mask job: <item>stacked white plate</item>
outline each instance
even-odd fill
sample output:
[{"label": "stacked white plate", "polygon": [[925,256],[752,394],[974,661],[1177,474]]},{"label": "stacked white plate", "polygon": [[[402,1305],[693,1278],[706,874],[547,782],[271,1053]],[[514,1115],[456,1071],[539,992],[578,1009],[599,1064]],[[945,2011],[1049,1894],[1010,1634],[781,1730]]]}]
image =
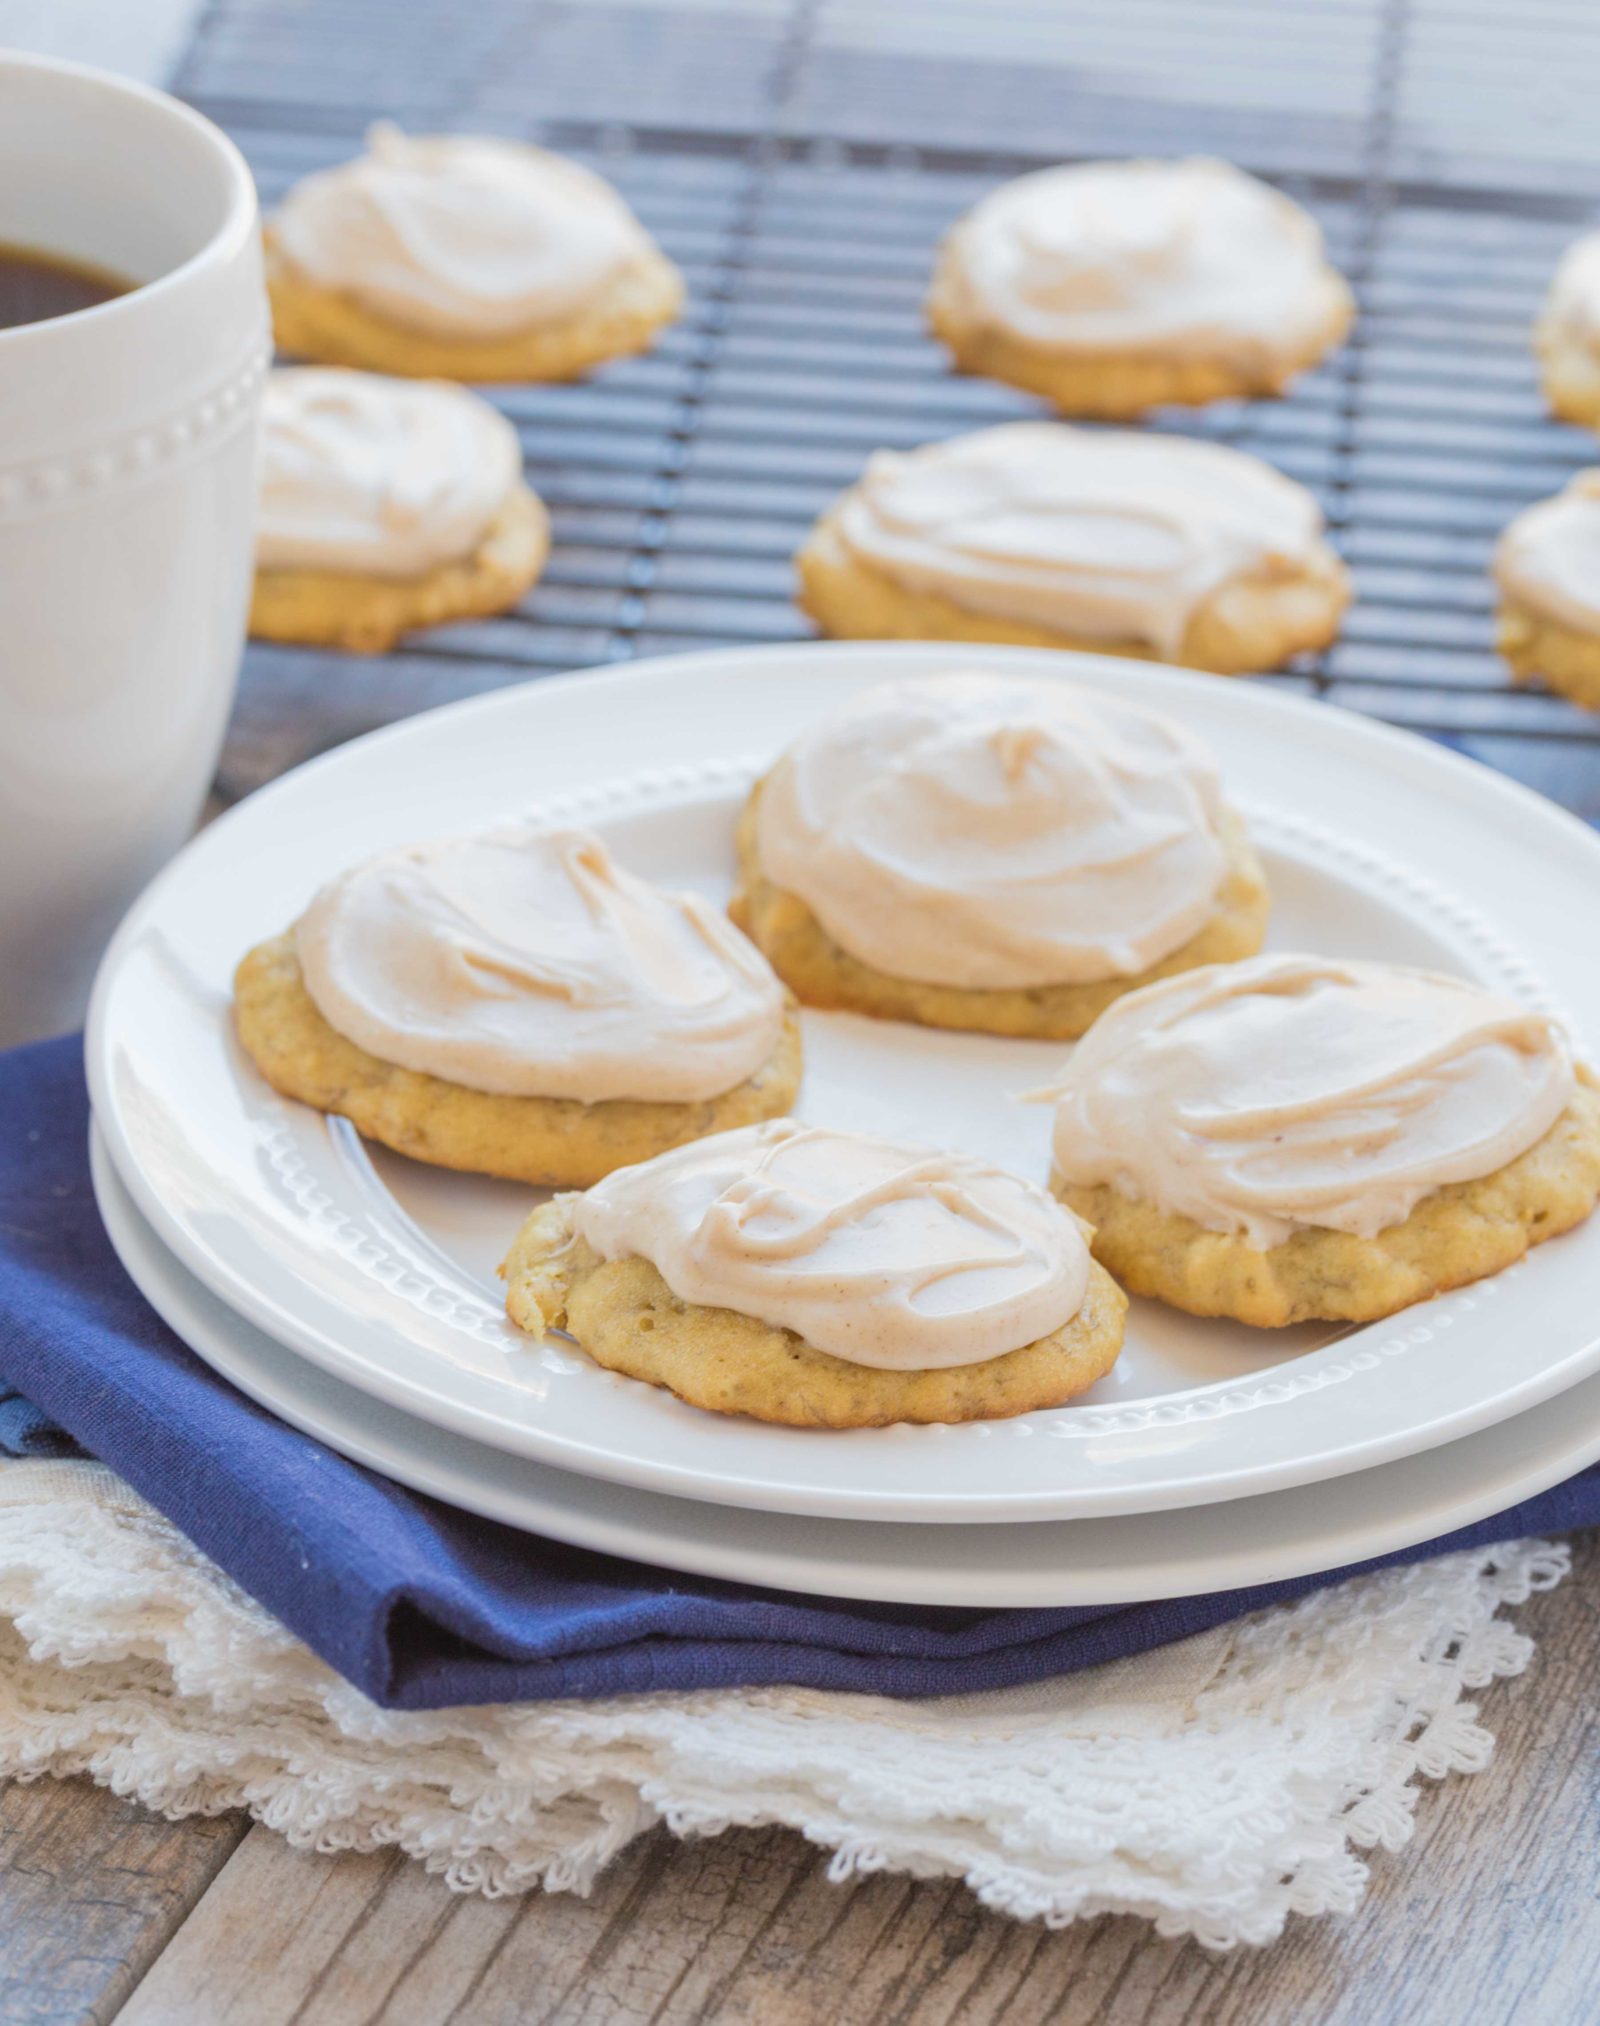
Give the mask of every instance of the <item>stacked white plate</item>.
[{"label": "stacked white plate", "polygon": [[[377,849],[527,811],[600,829],[624,862],[659,882],[726,896],[734,813],[752,778],[792,736],[867,682],[978,662],[1101,687],[1181,718],[1210,743],[1265,859],[1276,902],[1269,946],[1420,964],[1476,979],[1564,1018],[1587,1056],[1600,1029],[1600,967],[1591,933],[1600,839],[1539,797],[1423,741],[1266,687],[1120,661],[995,648],[824,645],[677,658],[527,685],[404,722],[297,770],[211,826],[150,888],[116,936],[97,986],[88,1039],[99,1198],[116,1246],[143,1291],[204,1359],[288,1420],[395,1478],[535,1533],[688,1570],[834,1596],[956,1605],[1101,1604],[1249,1585],[1334,1567],[1420,1541],[1508,1506],[1600,1458],[1600,1218],[1505,1273],[1367,1328],[1261,1332],[1134,1303],[1125,1351],[1110,1377],[1070,1407],[1002,1422],[833,1434],[714,1417],[595,1367],[565,1339],[529,1340],[505,1322],[494,1268],[535,1197],[526,1189],[415,1166],[268,1090],[237,1045],[229,1022],[230,973],[247,947],[288,927],[327,876]],[[807,1012],[804,1117],[979,1151],[1042,1180],[1048,1166],[1049,1112],[1017,1101],[1060,1060],[1061,1045],[959,1035]]]}]

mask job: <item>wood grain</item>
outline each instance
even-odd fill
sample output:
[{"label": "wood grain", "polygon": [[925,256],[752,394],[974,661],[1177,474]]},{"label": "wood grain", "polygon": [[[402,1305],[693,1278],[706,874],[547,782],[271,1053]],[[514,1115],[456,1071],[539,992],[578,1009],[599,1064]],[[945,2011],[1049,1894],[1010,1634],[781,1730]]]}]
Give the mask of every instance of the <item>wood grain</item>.
[{"label": "wood grain", "polygon": [[238,1817],[173,1825],[83,1780],[0,1787],[0,2023],[63,2026],[66,2022],[109,2021],[247,1832]]},{"label": "wood grain", "polygon": [[1111,1918],[1055,1933],[983,1912],[961,1885],[875,1877],[841,1888],[827,1882],[824,1857],[787,1831],[748,1831],[683,1845],[659,1833],[627,1852],[588,1900],[546,1895],[499,1902],[459,1898],[397,1854],[331,1858],[293,1851],[261,1827],[159,1824],[78,1786],[13,1791],[0,1810],[0,1963],[19,2004],[0,2019],[118,2019],[120,2026],[445,2026],[996,2026],[1046,2020],[1098,2026],[1373,2026],[1392,2019],[1410,2026],[1589,2026],[1600,1984],[1600,1722],[1591,1685],[1600,1675],[1600,1536],[1579,1540],[1574,1578],[1517,1614],[1540,1648],[1531,1674],[1483,1691],[1484,1716],[1500,1740],[1493,1767],[1421,1796],[1416,1839],[1400,1854],[1376,1853],[1372,1893],[1353,1920],[1296,1921],[1276,1947],[1224,1956],[1154,1938],[1144,1923]]}]

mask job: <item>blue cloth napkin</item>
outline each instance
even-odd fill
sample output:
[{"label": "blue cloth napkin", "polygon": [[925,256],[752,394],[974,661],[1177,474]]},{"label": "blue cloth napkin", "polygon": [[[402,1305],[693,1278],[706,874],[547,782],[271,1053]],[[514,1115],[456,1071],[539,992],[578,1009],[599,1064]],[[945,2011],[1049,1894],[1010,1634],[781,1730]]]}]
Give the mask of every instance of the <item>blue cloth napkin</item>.
[{"label": "blue cloth napkin", "polygon": [[[406,1708],[770,1684],[906,1696],[976,1691],[1029,1682],[1139,1652],[1334,1581],[1349,1571],[1243,1591],[1128,1607],[1006,1611],[949,1610],[842,1603],[687,1577],[534,1538],[394,1485],[281,1423],[211,1372],[151,1311],[118,1264],[94,1206],[87,1164],[88,1107],[78,1042],[64,1039],[0,1056],[0,1451],[22,1456],[93,1454],[115,1469],[254,1597],[376,1702]],[[1501,1516],[1389,1561],[1600,1523],[1600,1467]]]}]

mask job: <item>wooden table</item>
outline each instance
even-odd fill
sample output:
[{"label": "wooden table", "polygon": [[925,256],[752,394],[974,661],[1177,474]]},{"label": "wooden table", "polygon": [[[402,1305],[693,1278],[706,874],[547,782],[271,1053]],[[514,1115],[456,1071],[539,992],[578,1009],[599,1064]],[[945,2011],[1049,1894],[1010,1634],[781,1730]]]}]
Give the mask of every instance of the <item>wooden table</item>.
[{"label": "wooden table", "polygon": [[1142,1922],[1109,1917],[1056,1933],[981,1912],[963,1886],[880,1877],[842,1888],[828,1884],[819,1854],[790,1832],[738,1832],[683,1846],[659,1831],[626,1853],[589,1899],[541,1895],[496,1902],[458,1897],[397,1854],[328,1859],[296,1851],[242,1816],[168,1824],[85,1783],[50,1783],[0,1792],[0,2022],[120,2021],[120,2026],[351,2026],[358,2020],[413,2026],[644,2026],[644,2022],[739,2021],[761,2026],[985,2026],[1047,2020],[1119,2026],[1385,2026],[1586,2026],[1600,2015],[1600,1864],[1600,1538],[1578,1542],[1574,1577],[1517,1614],[1540,1648],[1529,1674],[1485,1691],[1480,1705],[1500,1744],[1492,1767],[1421,1796],[1414,1842],[1401,1854],[1376,1854],[1370,1897],[1352,1920],[1297,1921],[1275,1947],[1218,1958],[1194,1944],[1157,1941]]}]

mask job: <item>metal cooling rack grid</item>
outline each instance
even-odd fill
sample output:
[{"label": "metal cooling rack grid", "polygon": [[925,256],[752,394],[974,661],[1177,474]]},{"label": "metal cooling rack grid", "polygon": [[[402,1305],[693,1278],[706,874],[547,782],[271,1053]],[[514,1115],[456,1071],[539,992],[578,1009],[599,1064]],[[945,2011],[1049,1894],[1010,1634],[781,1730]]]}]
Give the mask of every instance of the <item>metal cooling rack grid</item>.
[{"label": "metal cooling rack grid", "polygon": [[[1481,129],[1476,82],[1508,35],[1542,32],[1545,62],[1600,72],[1599,25],[1557,5],[1508,27],[1467,0],[1328,0],[1267,12],[1254,0],[1129,0],[1110,25],[1062,0],[974,9],[969,0],[772,0],[708,7],[479,4],[440,42],[454,9],[359,0],[219,0],[206,19],[181,84],[241,140],[269,206],[296,175],[348,156],[373,115],[534,135],[594,162],[620,185],[690,280],[690,313],[649,358],[615,365],[581,386],[496,390],[523,435],[531,480],[552,506],[557,541],[548,574],[516,615],[428,635],[378,664],[252,647],[222,786],[234,795],[319,746],[412,710],[543,671],[636,654],[807,637],[790,600],[789,558],[816,512],[880,444],[905,445],[1040,409],[1010,389],[951,376],[920,328],[920,299],[940,232],[982,191],[1043,161],[1106,150],[1218,148],[1280,182],[1317,212],[1363,303],[1357,339],[1281,401],[1162,414],[1157,423],[1254,449],[1317,492],[1357,577],[1358,596],[1337,647],[1268,682],[1312,691],[1450,741],[1600,819],[1600,722],[1540,693],[1512,691],[1493,652],[1488,552],[1505,521],[1599,455],[1591,437],[1544,420],[1527,347],[1527,327],[1556,256],[1600,195],[1600,159],[1557,160],[1559,137],[1524,135],[1530,155],[1467,150]],[[1412,55],[1422,30],[1438,73],[1418,79]],[[1450,52],[1472,86],[1452,115]],[[1161,32],[1159,76],[1140,46]]]}]

